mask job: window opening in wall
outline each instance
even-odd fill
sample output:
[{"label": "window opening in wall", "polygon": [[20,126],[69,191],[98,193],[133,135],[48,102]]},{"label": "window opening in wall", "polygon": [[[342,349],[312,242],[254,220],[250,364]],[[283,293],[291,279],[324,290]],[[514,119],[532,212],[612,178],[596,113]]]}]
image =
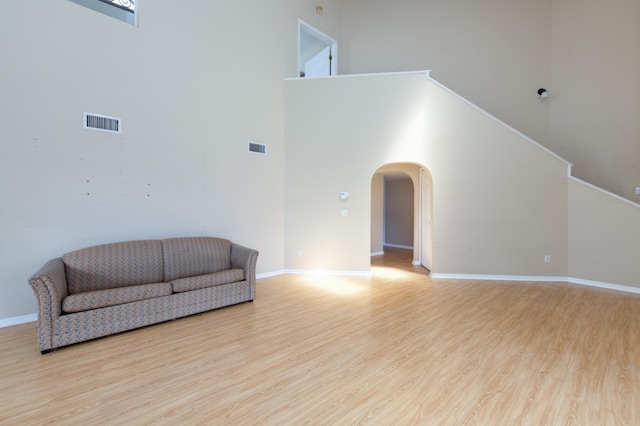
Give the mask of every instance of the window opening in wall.
[{"label": "window opening in wall", "polygon": [[138,27],[138,18],[139,0],[68,0],[74,3],[80,5],[135,26]]},{"label": "window opening in wall", "polygon": [[298,21],[298,73],[300,77],[321,77],[337,75],[337,41],[323,33],[301,20]]}]

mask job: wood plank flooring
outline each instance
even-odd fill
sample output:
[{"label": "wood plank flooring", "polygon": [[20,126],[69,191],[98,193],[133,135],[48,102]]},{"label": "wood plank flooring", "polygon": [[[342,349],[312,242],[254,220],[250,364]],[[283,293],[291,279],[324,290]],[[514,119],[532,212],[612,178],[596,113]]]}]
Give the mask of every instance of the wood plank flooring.
[{"label": "wood plank flooring", "polygon": [[256,301],[67,347],[43,356],[38,352],[35,323],[0,329],[0,425],[50,424],[100,424],[333,425],[337,424],[420,425],[640,425],[640,296],[561,283],[533,283],[431,279],[422,268],[412,266],[406,251],[389,249],[384,257],[373,258],[372,277],[281,276],[258,280]]}]

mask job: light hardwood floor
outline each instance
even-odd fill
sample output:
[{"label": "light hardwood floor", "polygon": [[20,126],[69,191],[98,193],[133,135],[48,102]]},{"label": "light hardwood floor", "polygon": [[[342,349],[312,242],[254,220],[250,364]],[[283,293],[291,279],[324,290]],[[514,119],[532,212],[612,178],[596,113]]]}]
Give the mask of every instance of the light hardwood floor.
[{"label": "light hardwood floor", "polygon": [[391,249],[386,256],[373,259],[372,277],[281,276],[258,280],[256,301],[67,347],[43,356],[38,352],[35,323],[0,329],[0,424],[146,424],[295,425],[372,424],[589,425],[640,424],[640,296],[561,283],[537,283],[447,280],[430,279],[422,268],[411,266],[405,252]]}]

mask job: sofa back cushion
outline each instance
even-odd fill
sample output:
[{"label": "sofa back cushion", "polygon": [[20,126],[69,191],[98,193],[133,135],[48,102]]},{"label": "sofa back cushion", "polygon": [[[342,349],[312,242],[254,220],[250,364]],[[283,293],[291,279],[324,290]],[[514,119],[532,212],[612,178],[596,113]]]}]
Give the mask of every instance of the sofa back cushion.
[{"label": "sofa back cushion", "polygon": [[142,240],[115,243],[89,247],[65,254],[63,258],[67,279],[69,294],[91,291],[95,291],[128,286],[164,282],[164,274],[162,244],[160,240]]},{"label": "sofa back cushion", "polygon": [[231,242],[225,239],[212,237],[188,237],[184,238],[175,238],[162,240],[162,244],[164,255],[164,277],[166,282],[172,281],[177,279],[213,273],[231,268]]}]

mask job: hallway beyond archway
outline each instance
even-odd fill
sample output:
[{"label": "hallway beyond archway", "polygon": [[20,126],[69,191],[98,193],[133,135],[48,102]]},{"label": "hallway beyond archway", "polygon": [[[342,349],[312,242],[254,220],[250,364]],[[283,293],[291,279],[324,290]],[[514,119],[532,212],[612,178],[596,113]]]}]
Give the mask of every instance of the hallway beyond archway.
[{"label": "hallway beyond archway", "polygon": [[404,271],[417,273],[423,275],[428,275],[431,273],[426,268],[420,265],[415,265],[412,263],[413,253],[412,249],[407,249],[385,246],[383,254],[371,257],[371,264],[372,268],[380,267],[387,268],[399,269]]}]

